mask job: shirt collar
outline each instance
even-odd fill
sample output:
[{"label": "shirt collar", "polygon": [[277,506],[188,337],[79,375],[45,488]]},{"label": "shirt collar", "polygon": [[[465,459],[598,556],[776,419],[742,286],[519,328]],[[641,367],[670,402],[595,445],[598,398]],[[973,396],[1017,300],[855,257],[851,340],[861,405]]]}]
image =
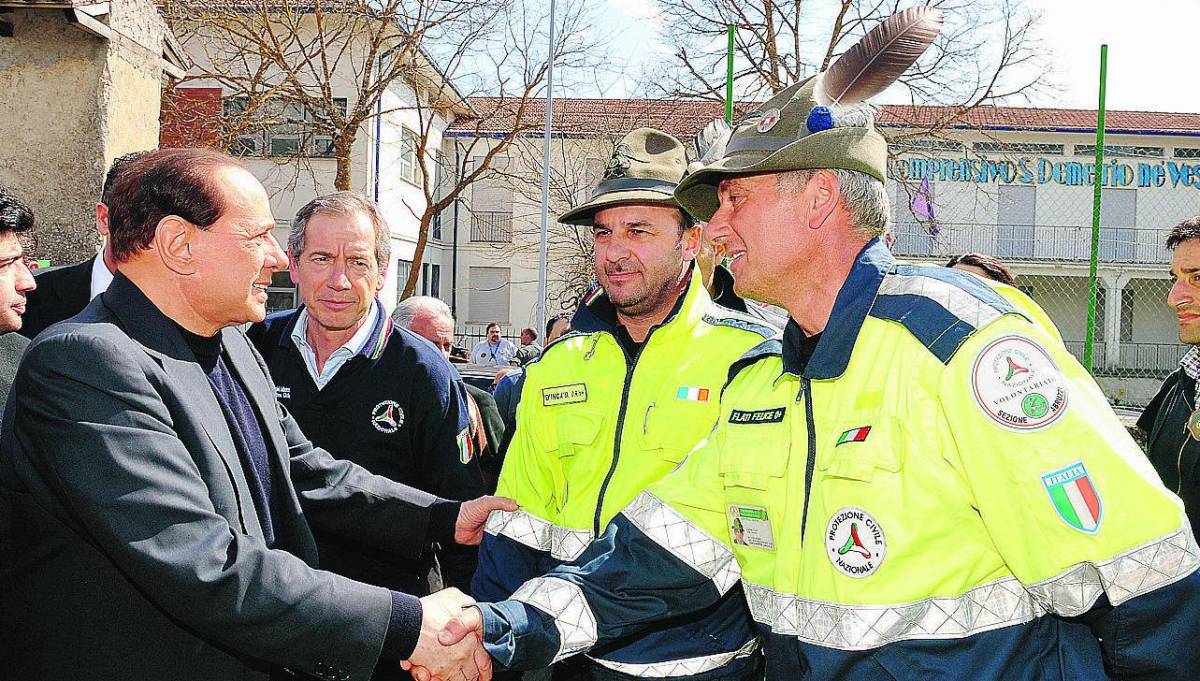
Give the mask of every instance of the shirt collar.
[{"label": "shirt collar", "polygon": [[101,252],[94,257],[91,271],[90,284],[90,300],[104,292],[109,286],[113,280],[114,276],[108,269],[104,259],[105,251],[108,245],[105,245]]},{"label": "shirt collar", "polygon": [[[373,303],[364,323],[348,341],[332,353],[330,357],[346,355],[346,356],[374,354],[375,347],[380,339],[375,337],[381,333],[381,321],[390,321],[385,319],[381,320],[382,314],[382,305],[377,298]],[[291,333],[291,337],[297,348],[307,352],[311,352],[311,346],[307,340],[307,322],[308,316],[306,308],[301,309]],[[376,339],[376,343],[368,345],[372,339]]]},{"label": "shirt collar", "polygon": [[807,365],[801,371],[799,351],[804,335],[798,324],[790,319],[784,335],[783,354],[784,372],[815,380],[832,379],[842,375],[846,369],[862,324],[872,305],[885,275],[895,267],[895,260],[890,251],[877,239],[871,239],[860,252],[837,296],[827,324]]},{"label": "shirt collar", "polygon": [[1186,375],[1193,380],[1200,382],[1200,346],[1192,346],[1184,355],[1180,360],[1180,365]]}]

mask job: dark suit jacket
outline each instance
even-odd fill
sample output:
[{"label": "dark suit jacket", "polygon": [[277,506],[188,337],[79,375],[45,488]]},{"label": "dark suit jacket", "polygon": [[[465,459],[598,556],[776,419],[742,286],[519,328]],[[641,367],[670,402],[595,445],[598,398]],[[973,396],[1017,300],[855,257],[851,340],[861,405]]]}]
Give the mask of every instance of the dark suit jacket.
[{"label": "dark suit jacket", "polygon": [[200,680],[266,679],[268,667],[279,664],[322,679],[369,679],[387,632],[391,605],[390,592],[312,568],[318,560],[309,523],[406,555],[426,544],[431,509],[437,498],[376,476],[311,446],[279,403],[264,364],[240,329],[222,330],[230,370],[240,378],[264,426],[264,437],[274,456],[281,503],[273,518],[278,544],[291,552],[268,549],[234,441],[205,375],[176,327],[127,279],[121,276],[77,318],[55,327],[31,343],[16,377],[0,438],[0,674],[6,680]]},{"label": "dark suit jacket", "polygon": [[26,294],[26,310],[22,317],[21,335],[31,339],[50,325],[76,315],[86,307],[90,300],[91,274],[94,262],[98,255],[80,263],[35,272],[36,288]]},{"label": "dark suit jacket", "polygon": [[2,411],[15,376],[18,365],[24,351],[29,344],[29,340],[18,333],[7,333],[0,336],[0,411]]}]

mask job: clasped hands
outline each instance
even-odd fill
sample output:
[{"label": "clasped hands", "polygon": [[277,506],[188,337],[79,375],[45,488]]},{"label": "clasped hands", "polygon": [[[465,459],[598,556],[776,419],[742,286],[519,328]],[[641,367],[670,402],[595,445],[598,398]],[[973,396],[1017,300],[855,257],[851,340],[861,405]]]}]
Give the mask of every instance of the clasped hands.
[{"label": "clasped hands", "polygon": [[423,610],[422,625],[417,644],[410,658],[400,663],[403,669],[410,672],[416,681],[488,681],[492,674],[492,660],[482,645],[482,617],[473,599],[455,588],[449,588],[421,598]]},{"label": "clasped hands", "polygon": [[[491,659],[482,645],[482,618],[474,600],[456,588],[449,588],[421,598],[423,612],[421,629],[416,647],[409,659],[400,663],[403,670],[410,671],[416,681],[459,681],[460,677],[466,681],[488,681],[491,677]],[[484,526],[492,511],[516,511],[518,506],[509,498],[486,496],[462,503],[456,525],[455,540],[459,545],[478,545],[483,537]]]}]

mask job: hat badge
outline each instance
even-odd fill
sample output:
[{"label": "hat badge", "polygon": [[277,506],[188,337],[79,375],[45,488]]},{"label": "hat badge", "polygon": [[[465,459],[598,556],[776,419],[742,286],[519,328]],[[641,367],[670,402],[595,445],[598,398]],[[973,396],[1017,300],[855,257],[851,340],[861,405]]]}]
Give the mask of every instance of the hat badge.
[{"label": "hat badge", "polygon": [[647,161],[630,156],[630,148],[628,144],[621,143],[616,146],[610,159],[606,166],[603,178],[606,180],[625,176],[634,161],[641,163],[646,163]]},{"label": "hat badge", "polygon": [[778,122],[780,117],[780,113],[779,109],[770,109],[764,112],[758,123],[756,128],[759,133],[765,133],[771,130]]}]

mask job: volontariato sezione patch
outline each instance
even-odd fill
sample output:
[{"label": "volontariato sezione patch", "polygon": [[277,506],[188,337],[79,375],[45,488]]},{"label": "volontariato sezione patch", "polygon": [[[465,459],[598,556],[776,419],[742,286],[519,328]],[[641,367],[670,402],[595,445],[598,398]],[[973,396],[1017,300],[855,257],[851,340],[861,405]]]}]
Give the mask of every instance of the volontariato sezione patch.
[{"label": "volontariato sezione patch", "polygon": [[1068,399],[1066,380],[1046,351],[1032,340],[1018,336],[1006,336],[990,342],[976,357],[970,375],[972,393],[979,407],[990,419],[1010,429],[1021,431],[1035,430],[1051,425],[1066,411]]}]

